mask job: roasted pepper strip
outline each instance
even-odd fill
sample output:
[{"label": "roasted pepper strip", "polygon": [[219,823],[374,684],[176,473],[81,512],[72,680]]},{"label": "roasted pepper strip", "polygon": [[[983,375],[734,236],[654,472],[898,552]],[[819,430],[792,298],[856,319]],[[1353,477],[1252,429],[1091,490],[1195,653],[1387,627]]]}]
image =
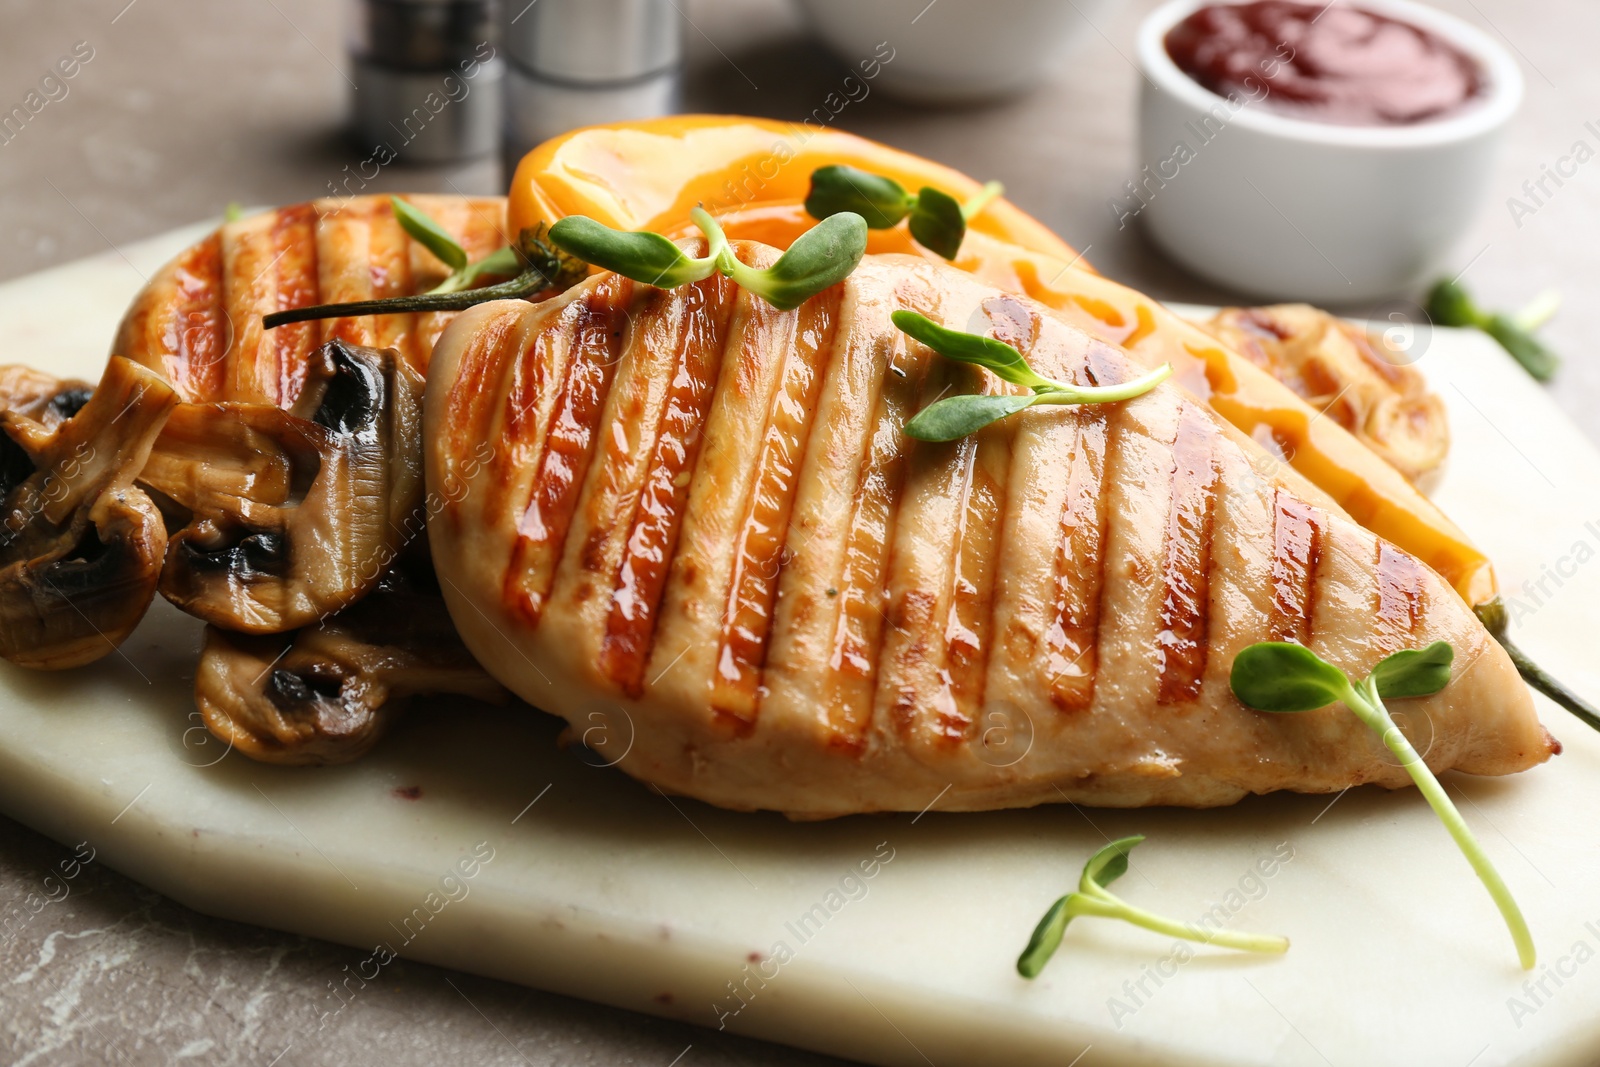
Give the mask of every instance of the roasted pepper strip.
[{"label": "roasted pepper strip", "polygon": [[[1045,227],[1002,199],[974,217],[954,265],[1002,288],[1032,296],[1096,337],[1121,345],[1152,366],[1171,361],[1178,379],[1241,431],[1258,439],[1270,433],[1296,470],[1364,526],[1430,564],[1472,605],[1492,600],[1496,587],[1491,564],[1458,527],[1398,473],[1331,419],[1324,418],[1275,378],[1152,299],[1100,276]],[[524,158],[513,179],[509,211],[511,233],[572,214],[585,214],[612,227],[680,234],[690,208],[701,202],[719,216],[730,239],[754,239],[782,249],[816,223],[802,208],[814,168],[842,162],[893,178],[911,190],[928,184],[962,199],[978,192],[979,183],[953,170],[839,131],[743,118],[682,116],[583,129],[546,143]],[[868,251],[938,257],[917,245],[903,226],[871,232]]]}]

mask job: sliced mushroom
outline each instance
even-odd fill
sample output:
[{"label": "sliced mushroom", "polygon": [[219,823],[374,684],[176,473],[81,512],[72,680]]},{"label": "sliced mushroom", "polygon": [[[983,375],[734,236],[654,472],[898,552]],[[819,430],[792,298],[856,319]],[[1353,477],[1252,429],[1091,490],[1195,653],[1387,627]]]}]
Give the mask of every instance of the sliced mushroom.
[{"label": "sliced mushroom", "polygon": [[332,340],[313,355],[305,383],[292,410],[251,403],[187,404],[176,408],[140,479],[156,492],[178,530],[171,535],[160,591],[178,607],[221,628],[248,633],[281,633],[308,625],[347,607],[372,590],[407,543],[422,531],[421,416],[422,379],[392,350],[377,351]]},{"label": "sliced mushroom", "polygon": [[478,665],[457,636],[438,591],[419,590],[415,581],[392,572],[377,591],[341,614],[293,634],[245,635],[208,627],[196,679],[196,701],[208,728],[217,737],[255,760],[291,764],[328,764],[352,761],[370,749],[413,695],[455,693],[491,703],[505,703],[509,694]]},{"label": "sliced mushroom", "polygon": [[53,429],[79,412],[94,391],[88,383],[71,379],[61,379],[30,367],[12,364],[0,366],[0,410],[13,411],[42,423],[46,428]]},{"label": "sliced mushroom", "polygon": [[166,546],[165,528],[156,504],[133,484],[178,397],[159,375],[125,359],[113,358],[93,395],[65,419],[71,404],[56,404],[63,390],[33,396],[34,419],[16,409],[0,412],[0,493],[4,499],[0,533],[0,655],[23,666],[58,670],[88,663],[110,653],[138,623],[154,594]]}]

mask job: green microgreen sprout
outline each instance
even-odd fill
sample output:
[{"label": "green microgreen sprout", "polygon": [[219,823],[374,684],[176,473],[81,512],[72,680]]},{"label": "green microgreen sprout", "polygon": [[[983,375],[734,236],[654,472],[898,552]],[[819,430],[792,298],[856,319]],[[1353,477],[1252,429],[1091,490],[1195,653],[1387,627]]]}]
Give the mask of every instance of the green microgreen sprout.
[{"label": "green microgreen sprout", "polygon": [[[262,317],[265,330],[290,323],[340,317],[409,312],[459,311],[490,300],[527,298],[549,289],[563,289],[582,278],[587,268],[559,252],[546,241],[543,227],[521,231],[516,247],[507,246],[472,264],[465,250],[431,218],[397,197],[390,197],[394,213],[401,227],[451,269],[444,282],[423,294],[335,304],[316,305],[278,312]],[[484,284],[496,278],[510,279],[494,284]]]},{"label": "green microgreen sprout", "polygon": [[1572,690],[1549,674],[1522,651],[1510,638],[1508,633],[1509,615],[1504,601],[1498,595],[1486,602],[1475,606],[1473,610],[1482,624],[1505,650],[1525,682],[1595,730],[1600,730],[1600,711]]},{"label": "green microgreen sprout", "polygon": [[1397,757],[1487,889],[1509,929],[1523,969],[1532,969],[1536,960],[1535,948],[1525,920],[1511,893],[1434,774],[1394,722],[1384,704],[1383,697],[1401,698],[1431,695],[1444,688],[1450,678],[1453,648],[1442,640],[1423,649],[1399,651],[1381,661],[1367,677],[1357,682],[1301,645],[1277,642],[1261,642],[1243,649],[1234,660],[1230,680],[1233,693],[1244,705],[1270,713],[1299,713],[1341,702],[1372,730]]},{"label": "green microgreen sprout", "polygon": [[512,278],[521,271],[522,265],[514,249],[507,246],[472,265],[464,248],[432,218],[401,198],[391,196],[390,201],[396,219],[407,234],[426,248],[450,269],[450,273],[443,282],[429,290],[429,294],[452,293],[474,288],[486,277]]},{"label": "green microgreen sprout", "polygon": [[1512,314],[1492,313],[1481,310],[1458,281],[1442,280],[1429,291],[1425,311],[1434,323],[1446,326],[1479,329],[1491,336],[1535,379],[1542,382],[1551,380],[1560,364],[1559,357],[1534,335],[1546,323],[1559,307],[1559,295],[1553,292],[1542,293],[1523,310]]},{"label": "green microgreen sprout", "polygon": [[967,223],[1005,190],[999,181],[989,181],[965,205],[933,187],[924,187],[914,195],[895,180],[845,165],[827,165],[814,170],[805,206],[808,213],[821,220],[842,212],[860,213],[871,229],[888,229],[909,217],[908,227],[914,239],[947,260],[954,260],[964,239]]},{"label": "green microgreen sprout", "polygon": [[867,222],[858,214],[846,211],[829,217],[799,237],[769,268],[755,268],[737,260],[719,223],[700,206],[691,210],[690,218],[705,235],[709,246],[706,255],[694,258],[665,236],[647,231],[617,231],[584,216],[569,216],[558,221],[550,228],[549,237],[560,250],[587,262],[645,284],[667,289],[700,281],[717,272],[781,310],[791,310],[848,276],[859,263],[866,250]]},{"label": "green microgreen sprout", "polygon": [[225,223],[230,223],[238,221],[244,217],[244,208],[236,201],[229,201],[224,208],[223,217]]},{"label": "green microgreen sprout", "polygon": [[945,328],[916,312],[899,309],[890,315],[895,327],[945,358],[986,368],[1005,381],[1031,390],[1025,394],[964,394],[941,399],[923,409],[904,426],[904,433],[916,439],[933,442],[954,441],[1002,418],[1036,405],[1069,405],[1125,401],[1147,392],[1172,374],[1168,363],[1128,382],[1116,385],[1080,386],[1047,378],[1035,372],[1016,348],[995,339]]},{"label": "green microgreen sprout", "polygon": [[1130,851],[1146,839],[1141,834],[1115,840],[1098,851],[1085,864],[1077,890],[1060,897],[1047,911],[1036,927],[1016,966],[1018,973],[1030,980],[1038,975],[1059,946],[1068,923],[1077,916],[1096,916],[1121,920],[1168,936],[1251,952],[1281,954],[1290,947],[1286,937],[1222,930],[1212,930],[1198,924],[1168,919],[1129,904],[1104,888],[1128,871]]}]

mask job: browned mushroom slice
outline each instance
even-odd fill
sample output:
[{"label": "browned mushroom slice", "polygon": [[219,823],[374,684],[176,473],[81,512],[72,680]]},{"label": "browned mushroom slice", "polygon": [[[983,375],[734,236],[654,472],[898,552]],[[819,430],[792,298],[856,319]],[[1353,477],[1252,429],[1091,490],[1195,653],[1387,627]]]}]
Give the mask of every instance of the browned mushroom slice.
[{"label": "browned mushroom slice", "polygon": [[80,411],[94,390],[88,383],[72,379],[62,379],[27,366],[12,364],[0,366],[0,410],[13,411],[42,423],[46,428],[53,429]]},{"label": "browned mushroom slice", "polygon": [[354,760],[370,749],[413,695],[454,693],[493,703],[505,703],[509,694],[478,665],[457,636],[441,598],[387,580],[384,587],[342,614],[293,634],[244,635],[209,627],[196,678],[196,700],[208,729],[216,736],[255,760],[292,764],[328,764]]},{"label": "browned mushroom slice", "polygon": [[58,670],[88,663],[112,651],[138,623],[154,594],[166,546],[165,528],[155,503],[133,483],[177,398],[162,377],[125,359],[113,358],[98,388],[77,413],[63,420],[48,410],[55,394],[39,401],[43,422],[11,409],[0,414],[0,493],[5,498],[0,526],[0,655],[23,666]]},{"label": "browned mushroom slice", "polygon": [[160,586],[162,594],[182,609],[224,629],[252,633],[279,633],[305,626],[349,606],[372,589],[409,540],[421,532],[421,377],[391,350],[377,351],[332,341],[317,352],[295,407],[290,412],[265,404],[227,403],[181,405],[175,410],[140,479],[177,515]]}]

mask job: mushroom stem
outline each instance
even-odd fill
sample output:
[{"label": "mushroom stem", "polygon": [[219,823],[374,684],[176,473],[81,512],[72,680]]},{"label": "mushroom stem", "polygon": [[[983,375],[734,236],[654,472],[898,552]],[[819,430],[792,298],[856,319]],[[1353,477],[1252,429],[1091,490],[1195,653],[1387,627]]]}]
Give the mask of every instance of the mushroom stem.
[{"label": "mushroom stem", "polygon": [[453,693],[492,703],[504,703],[509,695],[472,658],[454,630],[439,594],[419,590],[414,581],[392,571],[382,588],[346,612],[292,634],[244,635],[208,627],[195,685],[196,702],[211,733],[254,760],[288,764],[331,764],[354,760],[372,747],[414,695]]}]

